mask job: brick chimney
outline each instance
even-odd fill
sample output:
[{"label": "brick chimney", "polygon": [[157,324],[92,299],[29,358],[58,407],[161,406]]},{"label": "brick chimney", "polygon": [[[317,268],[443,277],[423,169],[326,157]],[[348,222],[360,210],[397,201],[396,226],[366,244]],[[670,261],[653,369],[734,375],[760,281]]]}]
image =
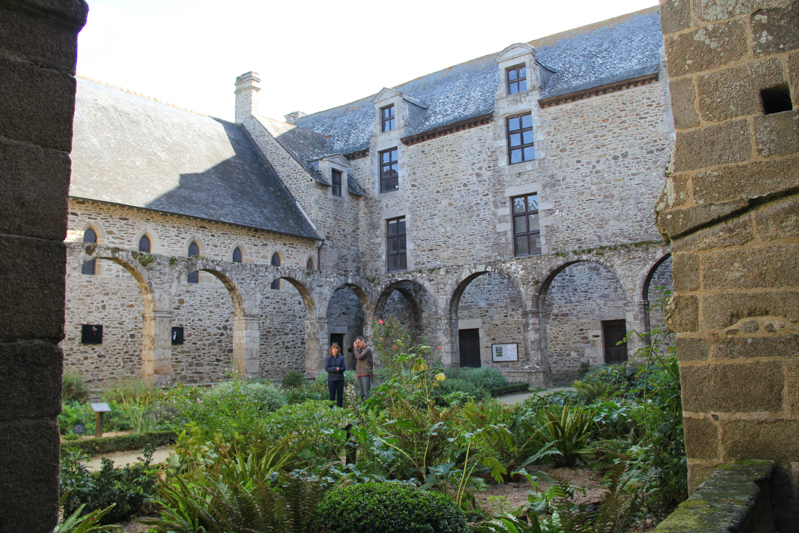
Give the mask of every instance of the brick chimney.
[{"label": "brick chimney", "polygon": [[246,118],[255,114],[259,114],[259,106],[260,78],[258,73],[250,71],[241,75],[236,78],[236,86],[235,93],[236,97],[235,104],[235,122],[240,123]]}]

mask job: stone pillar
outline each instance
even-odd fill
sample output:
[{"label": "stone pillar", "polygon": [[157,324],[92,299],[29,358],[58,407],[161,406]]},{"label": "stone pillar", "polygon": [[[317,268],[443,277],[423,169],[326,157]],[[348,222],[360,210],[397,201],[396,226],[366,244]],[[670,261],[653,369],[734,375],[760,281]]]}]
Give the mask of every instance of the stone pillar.
[{"label": "stone pillar", "polygon": [[314,377],[322,370],[324,370],[324,358],[326,354],[328,339],[327,319],[320,320],[313,318],[305,318],[305,325],[306,366],[306,376],[310,377]]},{"label": "stone pillar", "polygon": [[626,303],[625,317],[628,335],[627,347],[628,359],[633,359],[637,351],[643,348],[647,345],[648,324],[647,318],[648,302],[641,300]]},{"label": "stone pillar", "polygon": [[172,380],[172,345],[171,341],[172,313],[156,311],[150,315],[145,314],[143,318],[142,343],[142,376],[144,380],[155,386],[167,385]]},{"label": "stone pillar", "polygon": [[77,34],[86,22],[87,6],[82,0],[51,2],[28,0],[0,0],[0,118],[0,174],[4,183],[0,195],[0,250],[2,254],[0,312],[0,533],[38,533],[51,532],[58,520],[59,415],[63,356],[58,343],[63,338],[66,255],[65,243],[73,115],[74,111]]},{"label": "stone pillar", "polygon": [[425,329],[429,344],[435,356],[440,356],[444,365],[453,365],[453,362],[459,361],[459,357],[456,353],[458,338],[458,322],[457,318],[453,319],[448,316],[427,315],[425,321]]},{"label": "stone pillar", "polygon": [[233,349],[236,372],[243,377],[250,378],[260,377],[259,358],[260,335],[259,328],[260,317],[254,316],[244,316],[242,317],[234,317],[233,322]]},{"label": "stone pillar", "polygon": [[776,530],[783,532],[799,531],[799,372],[799,158],[799,2],[787,0],[764,2],[669,0],[662,2],[662,23],[677,141],[663,192],[657,206],[657,226],[673,251],[674,294],[667,320],[675,335],[681,374],[689,487],[693,493],[717,466],[743,459],[771,459],[779,464],[772,491]]}]

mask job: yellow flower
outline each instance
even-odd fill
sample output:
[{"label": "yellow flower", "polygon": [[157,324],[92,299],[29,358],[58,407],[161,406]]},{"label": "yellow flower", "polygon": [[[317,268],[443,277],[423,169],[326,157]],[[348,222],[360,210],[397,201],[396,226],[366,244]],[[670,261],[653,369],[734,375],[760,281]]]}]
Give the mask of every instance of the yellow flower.
[{"label": "yellow flower", "polygon": [[420,361],[415,364],[413,368],[413,372],[420,372],[424,371],[428,369],[428,367],[424,361]]},{"label": "yellow flower", "polygon": [[436,381],[444,381],[446,378],[445,374],[443,373],[438,373],[435,377]]}]

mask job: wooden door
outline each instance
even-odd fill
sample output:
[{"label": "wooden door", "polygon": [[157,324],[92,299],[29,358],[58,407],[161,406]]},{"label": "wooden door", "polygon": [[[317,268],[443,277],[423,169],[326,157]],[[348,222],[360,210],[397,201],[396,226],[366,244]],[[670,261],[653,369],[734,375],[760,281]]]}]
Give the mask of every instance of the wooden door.
[{"label": "wooden door", "polygon": [[459,331],[459,343],[460,367],[472,367],[477,368],[481,367],[479,329],[463,329]]},{"label": "wooden door", "polygon": [[627,361],[627,347],[626,342],[622,342],[627,334],[625,320],[618,320],[614,321],[602,321],[604,344],[604,356],[606,364],[619,364]]}]

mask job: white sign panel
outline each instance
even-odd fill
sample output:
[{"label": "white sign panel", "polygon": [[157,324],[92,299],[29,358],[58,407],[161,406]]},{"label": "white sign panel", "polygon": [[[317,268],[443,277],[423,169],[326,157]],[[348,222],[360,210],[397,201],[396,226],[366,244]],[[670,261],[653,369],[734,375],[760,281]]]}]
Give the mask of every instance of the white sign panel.
[{"label": "white sign panel", "polygon": [[501,362],[518,361],[518,354],[517,343],[511,344],[492,344],[492,358],[494,362]]}]

